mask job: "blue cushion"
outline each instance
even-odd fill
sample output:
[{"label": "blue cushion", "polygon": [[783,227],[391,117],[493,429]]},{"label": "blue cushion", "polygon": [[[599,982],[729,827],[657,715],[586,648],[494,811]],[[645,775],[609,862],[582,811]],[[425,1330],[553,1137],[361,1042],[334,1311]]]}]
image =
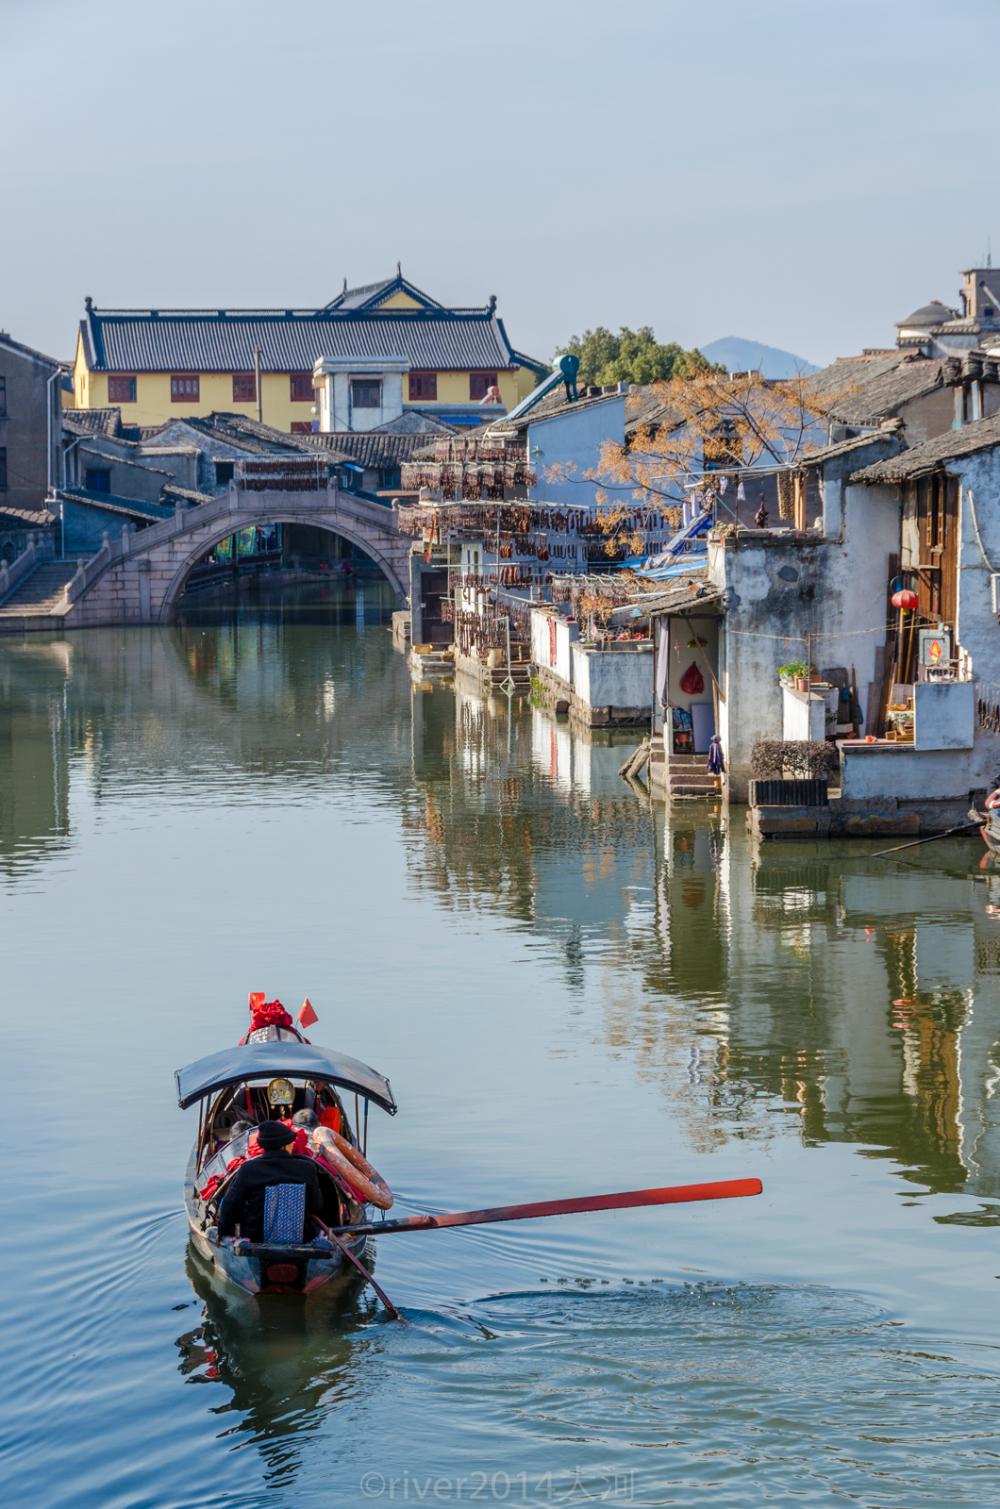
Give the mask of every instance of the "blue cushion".
[{"label": "blue cushion", "polygon": [[300,1243],[303,1238],[305,1214],[306,1187],[303,1183],[269,1185],[265,1190],[263,1238],[266,1243]]}]

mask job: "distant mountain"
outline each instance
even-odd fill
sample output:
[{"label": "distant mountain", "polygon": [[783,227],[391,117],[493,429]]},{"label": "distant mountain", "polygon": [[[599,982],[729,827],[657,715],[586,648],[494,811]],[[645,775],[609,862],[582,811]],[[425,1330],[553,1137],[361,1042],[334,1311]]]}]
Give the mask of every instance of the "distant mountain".
[{"label": "distant mountain", "polygon": [[710,361],[724,365],[730,372],[759,370],[765,378],[782,378],[816,372],[818,367],[793,353],[758,342],[730,335],[699,348]]}]

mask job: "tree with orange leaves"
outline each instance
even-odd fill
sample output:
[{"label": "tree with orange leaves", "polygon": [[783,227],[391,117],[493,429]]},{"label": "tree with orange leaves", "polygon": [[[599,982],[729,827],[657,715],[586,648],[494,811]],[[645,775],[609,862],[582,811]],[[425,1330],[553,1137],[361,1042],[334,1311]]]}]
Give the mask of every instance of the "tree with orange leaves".
[{"label": "tree with orange leaves", "polygon": [[[625,547],[642,550],[642,533],[630,527],[637,505],[666,514],[674,526],[679,525],[683,502],[699,498],[707,508],[726,490],[722,478],[742,479],[744,474],[789,476],[797,462],[827,443],[829,415],[844,395],[812,393],[807,376],[768,381],[758,373],[729,374],[718,370],[704,370],[656,384],[627,398],[625,441],[608,440],[602,445],[598,465],[584,473],[584,481],[597,484],[596,499],[602,509],[601,526],[609,537],[606,548],[610,556]],[[555,481],[556,467],[546,474]]]}]

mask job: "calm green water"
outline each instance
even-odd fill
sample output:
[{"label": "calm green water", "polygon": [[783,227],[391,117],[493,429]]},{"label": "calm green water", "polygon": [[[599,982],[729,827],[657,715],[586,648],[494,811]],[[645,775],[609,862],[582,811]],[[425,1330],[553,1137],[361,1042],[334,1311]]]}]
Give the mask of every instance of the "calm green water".
[{"label": "calm green water", "polygon": [[[417,1503],[933,1506],[1000,1502],[1000,1240],[1000,922],[978,849],[946,842],[879,864],[848,848],[750,847],[740,823],[644,807],[615,776],[622,750],[457,688],[413,690],[369,590],[322,611],[194,620],[180,629],[0,643],[0,903],[5,1055],[0,1312],[4,1501],[33,1506],[309,1506]],[[357,1293],[257,1306],[217,1287],[188,1255],[179,1182],[195,1126],[173,1101],[173,1068],[238,1038],[250,988],[317,1005],[316,1039],[360,1056],[390,1075],[402,1110],[394,1121],[375,1112],[370,1146],[404,1213],[758,1173],[767,1191],[757,1200],[382,1239],[378,1276],[412,1323],[396,1327]]]}]

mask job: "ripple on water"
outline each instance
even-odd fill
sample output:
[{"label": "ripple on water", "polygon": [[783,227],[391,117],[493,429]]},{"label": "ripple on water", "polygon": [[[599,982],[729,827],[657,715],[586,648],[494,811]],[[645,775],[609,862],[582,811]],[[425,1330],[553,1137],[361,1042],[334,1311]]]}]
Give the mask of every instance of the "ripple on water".
[{"label": "ripple on water", "polygon": [[[385,1355],[397,1387],[407,1394],[413,1378],[425,1410],[449,1421],[450,1454],[489,1463],[521,1463],[529,1476],[553,1471],[629,1474],[637,1503],[685,1504],[696,1491],[699,1503],[774,1503],[792,1495],[818,1503],[850,1501],[874,1505],[994,1504],[998,1499],[1000,1437],[993,1410],[1000,1360],[994,1349],[947,1349],[918,1343],[906,1328],[861,1296],[827,1289],[703,1284],[639,1291],[525,1293],[488,1298],[469,1309],[465,1329],[421,1318]],[[388,1473],[414,1471],[390,1446]]]}]

